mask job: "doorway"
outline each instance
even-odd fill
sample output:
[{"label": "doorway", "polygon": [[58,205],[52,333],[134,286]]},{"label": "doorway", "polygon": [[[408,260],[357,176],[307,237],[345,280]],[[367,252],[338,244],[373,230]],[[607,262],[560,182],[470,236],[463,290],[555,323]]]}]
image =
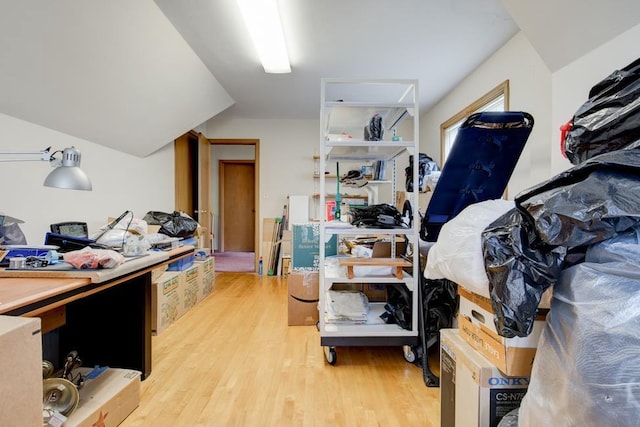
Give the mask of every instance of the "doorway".
[{"label": "doorway", "polygon": [[219,160],[219,183],[220,227],[220,244],[222,252],[255,252],[254,236],[255,232],[255,193],[254,189],[255,173],[255,163],[251,160]]},{"label": "doorway", "polygon": [[184,212],[196,220],[201,225],[201,242],[203,247],[212,248],[212,227],[213,217],[210,205],[210,183],[211,179],[210,164],[210,143],[200,132],[190,131],[179,137],[174,142],[175,164],[175,210]]},{"label": "doorway", "polygon": [[[218,266],[228,271],[257,271],[257,250],[259,243],[259,177],[260,173],[259,140],[255,139],[209,139],[212,152],[212,169],[217,169],[216,173],[212,173],[212,202],[218,205],[215,209],[217,216],[215,227],[216,231],[215,239],[216,243],[216,270],[221,271]],[[228,270],[222,264],[228,264]],[[250,260],[250,268],[246,267]]]}]

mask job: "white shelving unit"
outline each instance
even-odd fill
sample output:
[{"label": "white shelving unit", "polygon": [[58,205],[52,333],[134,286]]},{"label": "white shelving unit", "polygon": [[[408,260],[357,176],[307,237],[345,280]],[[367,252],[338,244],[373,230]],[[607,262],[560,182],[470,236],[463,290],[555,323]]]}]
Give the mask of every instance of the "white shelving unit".
[{"label": "white shelving unit", "polygon": [[[415,249],[409,261],[411,265],[398,275],[357,276],[348,279],[346,268],[338,268],[325,254],[324,245],[320,244],[320,289],[319,304],[320,318],[319,325],[321,341],[329,364],[335,364],[337,359],[335,346],[403,346],[405,359],[412,362],[415,357],[411,350],[418,340],[418,278],[420,273],[418,248],[419,234],[419,216],[417,209],[413,209],[412,228],[356,228],[347,223],[338,227],[321,217],[320,226],[321,240],[335,233],[339,237],[384,237],[391,240],[391,259],[381,259],[381,263],[398,261],[400,254],[395,254],[395,240],[403,237]],[[414,182],[418,182],[418,107],[418,83],[414,80],[363,80],[323,79],[321,87],[320,136],[319,159],[319,206],[325,206],[327,181],[323,174],[328,164],[361,162],[386,161],[391,182],[383,182],[391,186],[389,200],[378,200],[378,192],[374,185],[370,191],[371,202],[394,204],[396,189],[396,158],[408,154],[413,155]],[[326,319],[327,293],[336,283],[375,284],[405,284],[411,294],[412,320],[410,329],[405,329],[395,324],[387,324],[379,317],[384,311],[384,303],[370,303],[366,322],[359,324],[331,323]],[[365,141],[364,128],[375,114],[381,116],[384,126],[384,135],[381,141]],[[402,121],[403,141],[392,141],[393,130]],[[334,186],[335,176],[328,185]],[[413,199],[417,193],[407,193]],[[404,189],[404,181],[397,187]],[[346,134],[350,138],[339,138]]]},{"label": "white shelving unit", "polygon": [[[351,204],[364,205],[362,204],[370,205],[377,204],[382,188],[382,193],[390,191],[391,180],[377,180],[371,179],[371,175],[364,175],[367,180],[367,185],[358,188],[341,186],[341,196],[343,201],[350,200]],[[314,219],[319,221],[321,216],[325,213],[325,207],[320,204],[319,182],[321,177],[319,170],[320,159],[319,155],[313,155],[314,167],[314,192],[312,196],[313,202]],[[326,194],[324,199],[329,200],[335,199],[336,187],[336,182],[339,178],[333,169],[335,169],[335,163],[326,165],[333,173],[324,174]],[[354,163],[341,165],[340,172],[341,176],[345,174],[352,169],[360,170],[363,166],[370,166],[368,162],[358,162]],[[392,169],[386,174],[395,173]]]}]

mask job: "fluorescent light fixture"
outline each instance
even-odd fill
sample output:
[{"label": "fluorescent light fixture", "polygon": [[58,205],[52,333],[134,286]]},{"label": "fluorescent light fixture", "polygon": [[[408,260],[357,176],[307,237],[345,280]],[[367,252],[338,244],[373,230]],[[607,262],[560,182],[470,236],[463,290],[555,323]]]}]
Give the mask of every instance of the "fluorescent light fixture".
[{"label": "fluorescent light fixture", "polygon": [[[61,151],[50,152],[51,146],[41,151],[25,151],[21,152],[13,151],[0,151],[0,155],[36,155],[39,157],[12,157],[0,158],[0,162],[42,161],[48,161],[55,168],[45,179],[44,185],[50,187],[88,191],[92,190],[92,185],[88,177],[80,168],[81,154],[79,150],[72,146]],[[56,159],[54,155],[58,153],[62,153],[62,159]]]},{"label": "fluorescent light fixture", "polygon": [[290,73],[291,71],[288,55],[281,23],[277,2],[277,0],[236,0],[250,35],[257,50],[265,72],[270,73]]}]

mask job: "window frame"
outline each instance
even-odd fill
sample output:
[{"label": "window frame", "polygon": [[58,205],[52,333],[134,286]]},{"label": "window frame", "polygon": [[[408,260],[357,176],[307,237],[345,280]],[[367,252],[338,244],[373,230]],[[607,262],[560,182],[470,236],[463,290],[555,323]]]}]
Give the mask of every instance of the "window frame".
[{"label": "window frame", "polygon": [[444,122],[440,126],[440,162],[441,168],[444,167],[445,159],[446,132],[448,128],[463,120],[475,112],[494,101],[501,96],[504,96],[504,110],[509,112],[509,80],[507,79],[499,84],[488,92]]}]

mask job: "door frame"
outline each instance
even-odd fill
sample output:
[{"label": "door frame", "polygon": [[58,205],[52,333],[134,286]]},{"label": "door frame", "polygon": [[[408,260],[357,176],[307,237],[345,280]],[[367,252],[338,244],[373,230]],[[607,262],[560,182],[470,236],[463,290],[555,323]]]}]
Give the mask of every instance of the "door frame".
[{"label": "door frame", "polygon": [[[253,165],[254,183],[254,227],[255,227],[256,208],[255,203],[255,177],[256,173],[255,160],[246,160],[222,159],[218,161],[218,203],[220,214],[220,225],[219,229],[220,237],[220,246],[223,252],[225,251],[225,229],[224,225],[225,217],[225,194],[224,190],[225,168],[227,164],[248,164]],[[253,253],[257,252],[254,240],[254,248]],[[254,238],[256,233],[254,228]]]},{"label": "door frame", "polygon": [[[174,206],[175,211],[182,211],[198,221],[202,228],[203,233],[201,242],[204,247],[212,247],[212,231],[213,220],[210,203],[210,184],[211,180],[210,161],[210,144],[208,140],[202,133],[192,130],[180,136],[174,140],[174,156],[175,172],[174,183],[175,187]],[[197,200],[197,204],[193,203]]]},{"label": "door frame", "polygon": [[256,212],[254,223],[254,266],[257,271],[260,243],[259,234],[260,236],[260,219],[261,221],[260,208],[260,139],[232,139],[212,138],[208,140],[211,145],[250,145],[254,146],[254,183],[256,191],[254,193],[254,205]]}]

